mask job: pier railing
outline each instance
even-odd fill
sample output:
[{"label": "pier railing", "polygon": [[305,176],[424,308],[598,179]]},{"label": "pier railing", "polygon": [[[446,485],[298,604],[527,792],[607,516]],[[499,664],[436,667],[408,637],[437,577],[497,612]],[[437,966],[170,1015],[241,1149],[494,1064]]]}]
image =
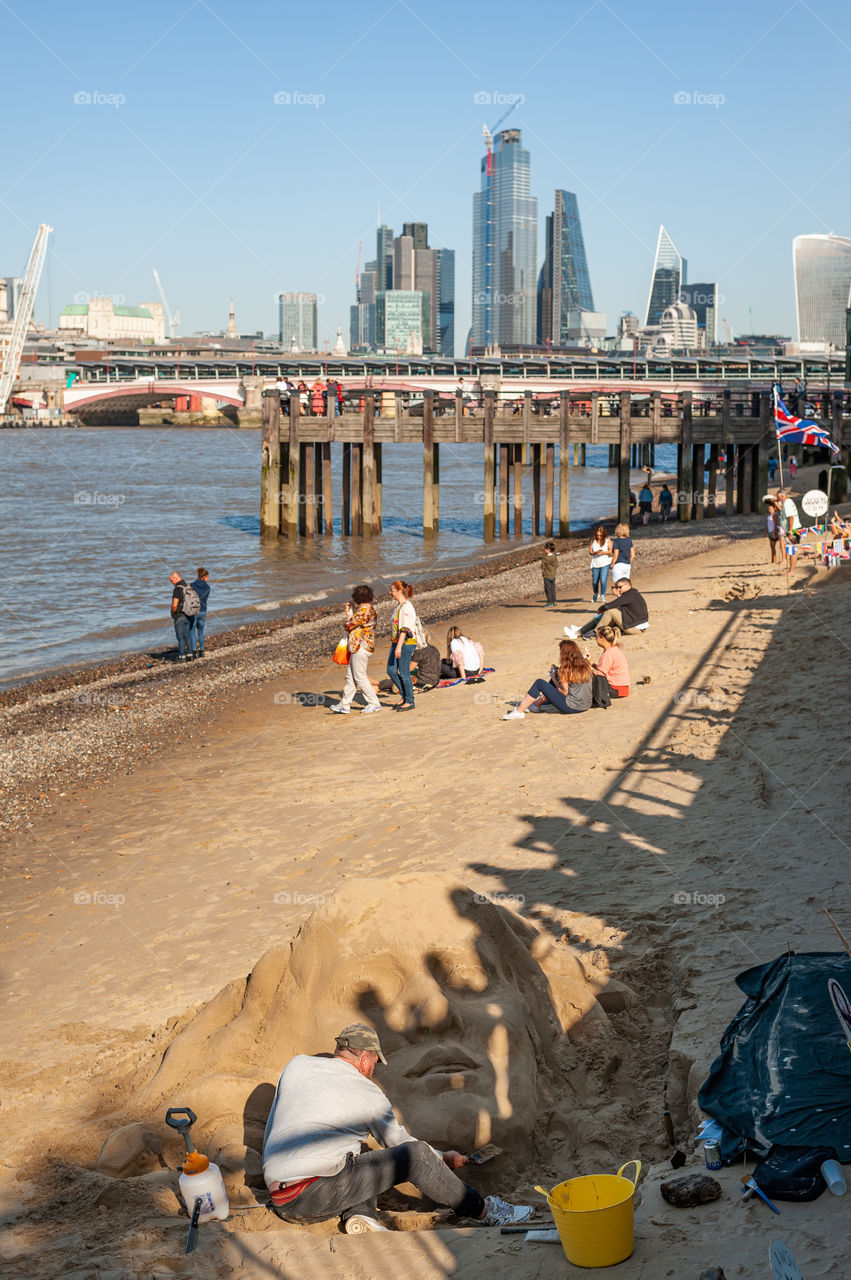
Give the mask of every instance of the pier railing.
[{"label": "pier railing", "polygon": [[[282,401],[278,388],[263,392],[261,528],[264,537],[331,534],[333,505],[331,447],[338,443],[342,450],[341,516],[343,534],[368,537],[381,531],[384,447],[405,442],[423,445],[423,531],[429,535],[439,529],[440,445],[473,444],[483,447],[482,507],[484,540],[522,533],[524,469],[531,470],[534,534],[567,536],[570,529],[570,449],[574,450],[574,464],[584,465],[586,445],[606,445],[618,478],[618,519],[627,522],[630,514],[630,468],[653,463],[657,443],[677,444],[677,506],[680,521],[714,516],[722,497],[725,513],[753,513],[768,484],[768,458],[776,442],[770,392],[734,393],[730,389],[696,403],[692,392],[609,393],[585,390],[501,395],[490,389],[445,395],[433,391],[390,392],[365,389],[339,409],[331,389],[325,397],[308,395],[307,414],[297,391]],[[847,465],[841,394],[835,393],[822,407]]]}]

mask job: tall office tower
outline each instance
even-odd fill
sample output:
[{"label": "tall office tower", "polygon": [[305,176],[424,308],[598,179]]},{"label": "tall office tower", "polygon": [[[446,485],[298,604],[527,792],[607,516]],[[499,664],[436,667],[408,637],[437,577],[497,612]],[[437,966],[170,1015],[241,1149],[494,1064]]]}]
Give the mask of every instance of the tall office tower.
[{"label": "tall office tower", "polygon": [[414,248],[414,289],[426,294],[429,301],[429,316],[430,320],[428,332],[424,334],[423,341],[424,351],[436,352],[438,348],[439,288],[437,251],[429,248]]},{"label": "tall office tower", "polygon": [[681,290],[686,283],[687,263],[678,253],[664,226],[660,226],[652,275],[645,321],[645,326],[658,325],[663,311],[679,300]]},{"label": "tall office tower", "polygon": [[393,268],[393,228],[382,225],[377,228],[376,259],[378,265],[379,277],[378,288],[386,290],[392,288]]},{"label": "tall office tower", "polygon": [[19,303],[22,286],[22,279],[15,277],[0,277],[0,323],[8,323],[13,321],[16,309]]},{"label": "tall office tower", "polygon": [[413,240],[415,250],[424,249],[428,249],[428,227],[427,223],[410,222],[403,223],[403,235],[410,236]]},{"label": "tall office tower", "polygon": [[364,266],[359,278],[358,301],[364,303],[374,303],[376,293],[379,287],[378,272],[378,265],[376,261],[369,261]]},{"label": "tall office tower", "polygon": [[521,146],[521,132],[517,129],[506,129],[497,134],[495,151],[488,150],[481,162],[481,189],[473,197],[473,346],[510,345],[530,345],[536,340],[537,199],[530,195],[530,153]]},{"label": "tall office tower", "polygon": [[718,310],[718,283],[690,283],[681,287],[679,300],[687,304],[696,313],[698,330],[704,333],[707,346],[716,345],[718,340],[717,332]]},{"label": "tall office tower", "polygon": [[376,346],[387,353],[422,354],[424,338],[430,330],[429,297],[424,292],[409,290],[389,290],[377,292],[375,308],[375,336]]},{"label": "tall office tower", "polygon": [[442,248],[434,251],[437,258],[438,284],[438,319],[437,348],[441,355],[451,358],[455,355],[455,250]]},{"label": "tall office tower", "polygon": [[576,194],[562,190],[555,190],[553,213],[546,218],[546,239],[545,258],[538,281],[538,342],[562,346],[568,342],[569,315],[581,312],[594,312],[594,306]]},{"label": "tall office tower", "polygon": [[806,234],[794,238],[793,252],[798,340],[801,344],[828,345],[844,349],[846,341],[846,310],[851,304],[851,239],[826,234]]},{"label": "tall office tower", "polygon": [[393,256],[392,283],[390,287],[394,290],[412,290],[414,286],[415,271],[413,238],[405,235],[394,238],[393,245]]},{"label": "tall office tower", "polygon": [[317,350],[318,319],[316,293],[279,293],[279,339],[282,345],[300,352],[311,352]]}]

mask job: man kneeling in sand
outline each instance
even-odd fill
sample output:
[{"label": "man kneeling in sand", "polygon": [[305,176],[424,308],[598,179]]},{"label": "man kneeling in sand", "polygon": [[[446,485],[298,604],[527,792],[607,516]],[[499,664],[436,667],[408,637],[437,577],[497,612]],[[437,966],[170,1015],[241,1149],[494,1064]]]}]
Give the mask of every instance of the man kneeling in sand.
[{"label": "man kneeling in sand", "polygon": [[[412,1137],[397,1121],[386,1095],[371,1080],[378,1061],[386,1065],[375,1029],[359,1022],[345,1027],[337,1036],[334,1056],[297,1055],[281,1073],[265,1130],[262,1167],[274,1210],[284,1220],[297,1223],[315,1222],[341,1214],[343,1228],[348,1234],[386,1230],[377,1220],[376,1196],[400,1183],[410,1183],[436,1203],[451,1207],[458,1216],[490,1226],[519,1224],[532,1217],[532,1206],[514,1206],[495,1196],[483,1197],[478,1190],[463,1183],[453,1172],[468,1162],[466,1157],[453,1150],[441,1152]],[[382,1145],[379,1150],[360,1151],[369,1135]]]},{"label": "man kneeling in sand", "polygon": [[575,640],[592,632],[602,626],[609,626],[624,634],[645,630],[648,624],[648,611],[646,601],[632,585],[630,579],[625,577],[615,582],[613,588],[616,598],[616,604],[605,608],[594,618],[580,628],[573,626],[564,626],[564,633],[570,640]]}]

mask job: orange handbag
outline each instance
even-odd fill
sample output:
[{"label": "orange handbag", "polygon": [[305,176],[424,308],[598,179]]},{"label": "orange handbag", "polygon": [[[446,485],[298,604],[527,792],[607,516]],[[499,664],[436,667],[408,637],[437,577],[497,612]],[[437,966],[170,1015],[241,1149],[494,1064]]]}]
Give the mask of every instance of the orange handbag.
[{"label": "orange handbag", "polygon": [[338,643],[332,656],[332,661],[339,665],[347,665],[349,661],[348,637],[344,636]]}]

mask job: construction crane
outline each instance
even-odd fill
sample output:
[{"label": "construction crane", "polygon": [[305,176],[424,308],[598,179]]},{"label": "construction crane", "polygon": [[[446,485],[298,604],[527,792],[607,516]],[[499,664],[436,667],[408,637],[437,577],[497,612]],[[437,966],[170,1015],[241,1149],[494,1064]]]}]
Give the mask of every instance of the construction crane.
[{"label": "construction crane", "polygon": [[485,188],[486,202],[484,303],[485,309],[485,347],[492,346],[492,309],[491,292],[493,245],[492,155],[493,139],[495,132],[519,103],[515,100],[494,126],[489,129],[487,125],[483,125],[483,136],[486,148],[486,179]]},{"label": "construction crane", "polygon": [[0,414],[5,412],[14,384],[17,380],[26,334],[32,318],[36,294],[45,262],[48,238],[54,228],[40,223],[29,257],[19,303],[15,309],[12,327],[0,374]]},{"label": "construction crane", "polygon": [[722,322],[724,329],[728,345],[733,345],[733,338],[729,324],[726,318],[722,318]]},{"label": "construction crane", "polygon": [[159,292],[167,319],[170,338],[174,338],[176,333],[177,328],[181,322],[181,316],[179,310],[172,315],[164,291],[157,269],[153,268],[153,273]]},{"label": "construction crane", "polygon": [[355,281],[356,287],[356,299],[359,303],[360,299],[359,285],[362,250],[362,241],[359,242]]}]

